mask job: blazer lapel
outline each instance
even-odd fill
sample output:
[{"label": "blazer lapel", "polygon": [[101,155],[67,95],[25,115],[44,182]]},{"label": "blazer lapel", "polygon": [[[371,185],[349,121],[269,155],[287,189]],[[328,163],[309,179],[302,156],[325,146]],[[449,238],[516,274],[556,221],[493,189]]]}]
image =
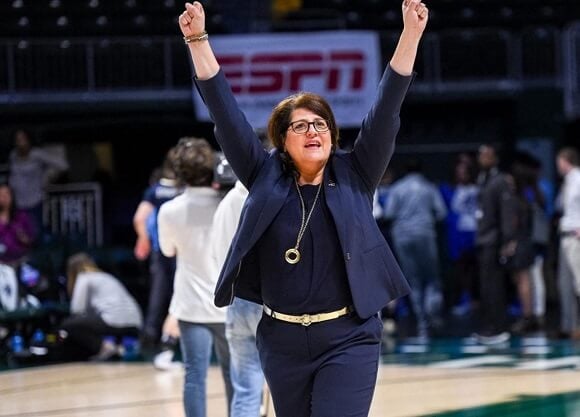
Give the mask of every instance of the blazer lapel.
[{"label": "blazer lapel", "polygon": [[334,220],[337,230],[340,242],[343,249],[347,248],[345,240],[347,233],[348,224],[345,220],[344,214],[349,207],[347,202],[343,200],[345,193],[344,187],[347,185],[344,180],[339,183],[336,179],[337,178],[336,171],[337,167],[336,158],[332,158],[325,171],[324,176],[324,187],[326,202]]},{"label": "blazer lapel", "polygon": [[275,184],[272,190],[268,191],[268,197],[265,201],[259,215],[257,217],[247,248],[253,247],[258,239],[263,234],[265,230],[271,223],[282,207],[288,195],[292,181],[292,177],[285,175],[281,175]]}]

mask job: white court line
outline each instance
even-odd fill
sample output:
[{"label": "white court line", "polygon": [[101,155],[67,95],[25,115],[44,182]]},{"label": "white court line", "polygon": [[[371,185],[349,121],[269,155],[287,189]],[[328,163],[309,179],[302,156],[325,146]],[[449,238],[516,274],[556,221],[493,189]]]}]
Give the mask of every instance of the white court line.
[{"label": "white court line", "polygon": [[429,350],[429,346],[423,345],[402,345],[400,348],[400,352],[403,353],[425,353]]},{"label": "white court line", "polygon": [[470,346],[463,346],[461,349],[462,352],[468,354],[481,354],[486,353],[490,350],[487,346],[481,345],[474,345]]},{"label": "white court line", "polygon": [[536,337],[526,337],[522,338],[522,346],[544,346],[549,345],[549,343],[548,339],[544,336],[538,336]]},{"label": "white court line", "polygon": [[560,368],[573,366],[576,367],[580,367],[580,356],[572,356],[568,357],[549,359],[533,360],[522,362],[514,368],[521,370],[544,370]]},{"label": "white court line", "polygon": [[548,346],[527,346],[522,348],[522,354],[531,355],[544,355],[548,354],[553,350]]},{"label": "white court line", "polygon": [[475,358],[459,359],[446,361],[430,364],[429,367],[435,368],[452,369],[456,369],[474,367],[485,365],[495,365],[511,363],[515,362],[517,360],[511,356],[491,355],[487,355]]}]

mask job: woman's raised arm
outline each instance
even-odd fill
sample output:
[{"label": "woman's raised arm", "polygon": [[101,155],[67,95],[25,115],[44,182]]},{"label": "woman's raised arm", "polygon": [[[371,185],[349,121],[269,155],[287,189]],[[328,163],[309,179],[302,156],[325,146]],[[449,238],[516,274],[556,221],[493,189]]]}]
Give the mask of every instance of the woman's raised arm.
[{"label": "woman's raised arm", "polygon": [[198,1],[191,3],[185,3],[186,10],[179,16],[179,26],[184,36],[184,39],[188,45],[193,62],[196,76],[202,80],[206,80],[216,75],[220,68],[214,53],[209,42],[207,42],[208,36],[205,27],[205,13],[203,7]]},{"label": "woman's raised arm", "polygon": [[249,189],[267,154],[252,127],[247,121],[236,101],[211,47],[205,27],[205,12],[200,2],[185,3],[185,10],[179,17],[179,25],[189,49],[193,64],[196,77],[196,83],[215,125],[215,136],[232,168],[241,182]]},{"label": "woman's raised arm", "polygon": [[402,5],[402,14],[404,27],[392,58],[378,88],[377,99],[362,123],[361,129],[353,147],[353,156],[356,164],[366,180],[370,190],[374,190],[383,174],[394,151],[396,136],[400,126],[399,112],[408,88],[412,79],[413,68],[419,44],[428,20],[428,8],[419,0],[405,0]]},{"label": "woman's raised arm", "polygon": [[412,74],[415,61],[420,40],[425,29],[428,19],[428,9],[425,4],[418,0],[405,0],[402,5],[402,10],[404,27],[397,45],[390,62],[391,68],[401,75],[407,76]]}]

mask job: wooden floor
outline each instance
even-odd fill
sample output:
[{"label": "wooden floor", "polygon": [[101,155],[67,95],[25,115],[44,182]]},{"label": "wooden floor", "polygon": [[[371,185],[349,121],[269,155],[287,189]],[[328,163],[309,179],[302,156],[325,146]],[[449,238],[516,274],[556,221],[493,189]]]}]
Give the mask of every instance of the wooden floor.
[{"label": "wooden floor", "polygon": [[[394,363],[381,365],[370,417],[437,416],[557,417],[580,416],[580,356],[566,356],[561,359],[567,366],[544,366],[551,359],[532,357],[508,366],[510,356],[487,353],[473,358],[458,358],[440,357],[441,360],[422,360],[424,355],[419,348],[413,353],[420,356],[418,361],[407,361],[409,352],[385,359],[410,363],[403,365]],[[46,366],[0,372],[0,417],[30,417],[34,416],[69,417],[183,417],[181,398],[183,370],[157,371],[148,363],[78,363]],[[208,417],[226,417],[224,390],[217,368],[211,367],[208,388]]]}]

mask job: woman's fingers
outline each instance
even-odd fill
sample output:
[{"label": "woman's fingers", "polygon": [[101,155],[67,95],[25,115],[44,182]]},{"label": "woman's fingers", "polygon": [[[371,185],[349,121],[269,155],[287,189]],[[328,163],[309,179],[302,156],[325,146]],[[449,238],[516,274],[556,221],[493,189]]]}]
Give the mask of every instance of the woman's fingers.
[{"label": "woman's fingers", "polygon": [[180,16],[180,23],[184,25],[188,25],[191,21],[191,18],[187,12],[183,12]]},{"label": "woman's fingers", "polygon": [[404,0],[402,4],[403,12],[414,11],[416,12],[419,17],[423,18],[427,17],[428,13],[428,9],[425,3],[424,3],[419,0]]},{"label": "woman's fingers", "polygon": [[178,21],[180,25],[186,32],[183,33],[186,35],[190,35],[189,31],[195,32],[199,32],[203,30],[205,25],[205,16],[202,4],[197,1],[192,3],[186,2],[185,5],[185,11],[179,15]]},{"label": "woman's fingers", "polygon": [[197,1],[193,3],[193,5],[200,17],[203,15],[203,7],[201,3]]},{"label": "woman's fingers", "polygon": [[419,17],[424,18],[428,15],[428,9],[424,4],[420,4],[422,5],[417,9],[417,13]]},{"label": "woman's fingers", "polygon": [[192,19],[197,18],[203,17],[204,12],[203,7],[201,3],[196,1],[197,2],[191,3],[187,3],[185,4],[187,13]]}]

